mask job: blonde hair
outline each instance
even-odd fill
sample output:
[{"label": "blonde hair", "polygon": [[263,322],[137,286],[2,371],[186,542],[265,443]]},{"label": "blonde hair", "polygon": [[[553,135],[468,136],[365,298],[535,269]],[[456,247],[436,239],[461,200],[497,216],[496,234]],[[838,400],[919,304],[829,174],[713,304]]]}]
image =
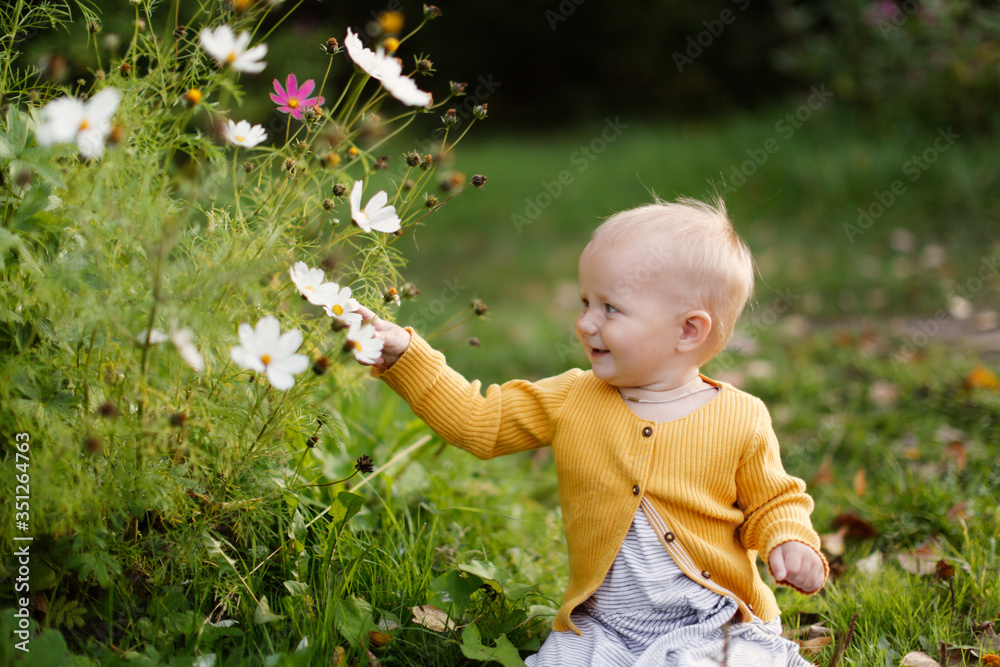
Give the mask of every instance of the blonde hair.
[{"label": "blonde hair", "polygon": [[706,353],[699,363],[704,363],[722,351],[729,339],[739,316],[752,294],[754,285],[754,266],[751,251],[734,229],[721,198],[717,195],[711,203],[684,197],[672,203],[656,199],[655,203],[616,213],[603,222],[592,234],[591,243],[641,242],[659,255],[669,253],[673,271],[688,277],[688,282],[694,289],[687,306],[704,309],[712,318],[712,326],[706,341]]}]

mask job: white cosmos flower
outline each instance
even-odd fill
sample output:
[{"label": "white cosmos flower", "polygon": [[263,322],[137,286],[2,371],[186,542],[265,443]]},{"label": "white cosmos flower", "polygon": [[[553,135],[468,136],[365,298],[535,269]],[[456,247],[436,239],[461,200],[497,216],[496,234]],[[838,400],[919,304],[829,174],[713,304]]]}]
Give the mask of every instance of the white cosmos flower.
[{"label": "white cosmos flower", "polygon": [[356,312],[361,306],[355,299],[351,298],[352,291],[349,287],[345,287],[334,292],[323,306],[327,315],[336,320],[344,326],[349,327],[355,324],[361,325],[362,317],[360,313]]},{"label": "white cosmos flower", "polygon": [[231,120],[227,120],[227,125],[223,130],[223,134],[226,140],[236,145],[248,148],[252,148],[266,140],[267,135],[264,129],[261,125],[251,125],[248,121],[242,120],[237,123]]},{"label": "white cosmos flower", "polygon": [[402,64],[395,57],[385,54],[381,47],[376,53],[364,47],[359,37],[348,28],[344,44],[350,57],[359,67],[373,78],[380,81],[385,89],[397,99],[409,106],[427,106],[431,104],[432,100],[430,93],[419,90],[415,82],[402,74]]},{"label": "white cosmos flower", "polygon": [[358,362],[369,364],[374,364],[381,355],[384,343],[376,337],[374,325],[369,324],[361,325],[359,321],[350,325],[346,338],[344,349],[352,354]]},{"label": "white cosmos flower", "polygon": [[301,295],[314,305],[324,306],[336,297],[339,287],[336,283],[325,282],[325,275],[322,269],[308,267],[305,262],[299,261],[289,271],[290,277]]},{"label": "white cosmos flower", "polygon": [[376,53],[363,46],[359,37],[348,28],[346,37],[344,43],[346,49],[352,61],[368,74],[377,80],[381,80],[387,58],[381,49]]},{"label": "white cosmos flower", "polygon": [[178,329],[176,317],[170,319],[170,335],[156,329],[144,330],[135,335],[135,340],[141,345],[157,345],[168,340],[172,341],[182,358],[197,372],[202,372],[205,367],[204,358],[193,343],[193,334],[189,328]]},{"label": "white cosmos flower", "polygon": [[176,329],[176,321],[172,319],[171,324],[172,333],[171,339],[183,359],[197,372],[202,372],[205,368],[204,358],[192,341],[193,335],[189,328]]},{"label": "white cosmos flower", "polygon": [[264,70],[266,65],[261,59],[267,54],[267,44],[259,44],[253,48],[247,49],[252,35],[246,30],[237,37],[228,25],[222,25],[213,31],[206,28],[199,33],[201,45],[209,55],[216,59],[220,65],[229,66],[238,71],[253,73],[258,73]]},{"label": "white cosmos flower", "polygon": [[294,329],[281,334],[279,321],[271,315],[258,320],[256,327],[252,327],[247,323],[241,323],[238,330],[240,344],[231,349],[231,358],[239,367],[266,374],[271,385],[280,390],[286,390],[294,386],[294,375],[304,372],[308,367],[309,361],[306,355],[296,353],[304,339],[300,330]]},{"label": "white cosmos flower", "polygon": [[103,152],[106,138],[111,128],[111,120],[120,103],[121,95],[117,89],[108,87],[100,91],[85,103],[71,96],[58,99],[48,103],[41,111],[42,124],[36,131],[37,142],[44,147],[57,143],[66,143],[75,142],[83,156],[90,159],[99,157]]},{"label": "white cosmos flower", "polygon": [[354,183],[350,197],[352,219],[363,231],[368,232],[374,230],[392,234],[401,228],[401,223],[394,206],[387,205],[387,195],[386,191],[380,191],[373,196],[365,207],[361,209],[361,202],[363,191],[363,182],[359,180]]}]

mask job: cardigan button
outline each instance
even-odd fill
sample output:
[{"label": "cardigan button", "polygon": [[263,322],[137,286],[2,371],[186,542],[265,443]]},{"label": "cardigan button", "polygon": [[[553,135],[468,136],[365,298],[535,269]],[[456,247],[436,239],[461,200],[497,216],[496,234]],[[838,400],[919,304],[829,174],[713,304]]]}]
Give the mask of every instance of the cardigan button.
[{"label": "cardigan button", "polygon": [[635,484],[632,488],[632,492],[634,496],[638,496],[640,492],[640,488],[639,485]]},{"label": "cardigan button", "polygon": [[711,578],[711,574],[708,570],[704,570],[701,572],[701,576],[706,579],[710,579]]},{"label": "cardigan button", "polygon": [[664,540],[669,543],[674,541],[675,539],[675,535],[671,532],[669,531],[664,534]]},{"label": "cardigan button", "polygon": [[641,433],[644,437],[648,437],[652,436],[653,432],[653,431],[652,427],[648,426],[647,426],[643,428]]}]

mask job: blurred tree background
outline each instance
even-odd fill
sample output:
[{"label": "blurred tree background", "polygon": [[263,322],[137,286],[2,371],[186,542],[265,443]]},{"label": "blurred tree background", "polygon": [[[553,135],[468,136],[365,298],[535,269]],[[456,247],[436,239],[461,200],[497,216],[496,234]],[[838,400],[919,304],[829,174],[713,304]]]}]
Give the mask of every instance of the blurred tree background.
[{"label": "blurred tree background", "polygon": [[[481,3],[439,1],[442,15],[397,52],[411,71],[418,57],[433,62],[432,76],[415,75],[420,86],[442,101],[452,81],[468,83],[466,97],[454,98],[462,132],[472,120],[472,105],[486,103],[490,109],[454,158],[439,167],[441,201],[476,172],[489,177],[485,189],[468,192],[428,218],[407,242],[408,276],[422,293],[397,313],[425,333],[452,326],[455,313],[477,296],[490,304],[491,326],[460,326],[439,342],[460,369],[485,381],[549,374],[586,360],[572,348],[577,255],[592,228],[608,213],[649,201],[650,191],[667,198],[720,191],[758,258],[761,276],[756,302],[766,305],[783,286],[796,289],[795,313],[827,322],[932,313],[953,295],[954,285],[1000,235],[1000,208],[994,196],[1000,181],[997,99],[1000,95],[1000,2],[988,0],[730,0],[637,2],[600,0],[519,0]],[[424,20],[425,3],[415,0],[301,0],[286,23],[264,25],[258,36],[269,44],[266,73],[242,80],[248,93],[234,113],[264,125],[272,136],[285,133],[285,122],[268,100],[271,78],[322,79],[328,59],[321,46],[352,28],[373,48],[381,43],[377,18],[386,10],[404,15],[403,35]],[[74,89],[111,67],[135,30],[136,6],[122,0],[104,3],[104,25],[42,35],[26,44],[24,61],[43,70],[43,79]],[[325,96],[338,96],[353,66],[346,57],[334,56]],[[436,111],[413,123],[414,137],[425,135],[442,124]],[[399,168],[412,140],[387,151],[390,169]],[[233,0],[219,0],[213,9],[221,18],[238,9]],[[284,16],[294,0],[255,0],[282,6],[271,17]],[[974,294],[979,302],[996,302],[993,288]],[[470,334],[480,337],[484,350],[461,345]],[[158,2],[153,14],[162,16],[174,3]],[[179,24],[195,7],[180,2]]]}]

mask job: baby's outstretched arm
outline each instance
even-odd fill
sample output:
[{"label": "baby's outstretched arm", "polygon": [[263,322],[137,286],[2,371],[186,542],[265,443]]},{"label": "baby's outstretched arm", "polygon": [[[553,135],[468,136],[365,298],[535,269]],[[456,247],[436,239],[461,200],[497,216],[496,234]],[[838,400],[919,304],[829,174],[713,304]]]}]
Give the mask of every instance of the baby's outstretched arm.
[{"label": "baby's outstretched arm", "polygon": [[823,584],[825,576],[825,568],[822,560],[812,547],[802,542],[794,541],[787,541],[772,549],[769,555],[769,567],[777,582],[789,585],[807,593],[811,593],[819,589]]},{"label": "baby's outstretched arm", "polygon": [[364,322],[372,324],[375,328],[377,337],[383,341],[382,355],[373,363],[379,370],[387,370],[394,364],[406,350],[410,344],[411,336],[407,330],[394,323],[382,319],[369,309],[362,306],[357,311],[362,317]]}]

